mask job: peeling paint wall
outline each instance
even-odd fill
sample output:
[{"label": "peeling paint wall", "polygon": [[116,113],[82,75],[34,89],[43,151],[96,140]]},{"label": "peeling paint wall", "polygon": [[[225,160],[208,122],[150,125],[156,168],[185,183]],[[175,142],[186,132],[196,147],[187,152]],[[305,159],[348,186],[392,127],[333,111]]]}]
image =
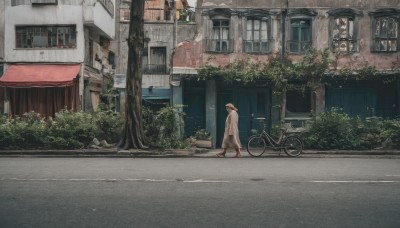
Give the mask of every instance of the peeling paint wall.
[{"label": "peeling paint wall", "polygon": [[[251,8],[261,8],[278,13],[272,19],[272,31],[274,39],[274,47],[273,52],[278,53],[282,47],[281,34],[281,10],[290,9],[306,8],[314,10],[317,14],[312,21],[312,37],[313,47],[319,50],[322,50],[329,47],[329,17],[327,11],[337,8],[349,8],[360,10],[362,14],[359,19],[359,35],[358,39],[359,45],[359,51],[345,55],[337,56],[332,52],[331,57],[332,61],[337,57],[338,68],[349,67],[362,67],[368,65],[373,66],[380,70],[390,69],[395,64],[400,65],[400,52],[390,53],[375,53],[371,52],[371,17],[368,13],[381,8],[395,8],[400,9],[400,1],[396,0],[377,1],[373,0],[339,0],[335,1],[325,0],[279,0],[274,1],[246,0],[227,1],[223,0],[206,0],[198,2],[198,7],[196,11],[196,15],[198,26],[194,40],[190,43],[185,42],[181,44],[176,51],[174,58],[174,66],[181,67],[185,67],[200,68],[206,64],[217,65],[223,65],[228,63],[235,59],[248,57],[265,61],[269,58],[270,54],[262,55],[249,55],[242,52],[241,48],[243,36],[242,33],[242,24],[240,18],[234,13],[230,19],[231,23],[230,30],[235,43],[234,52],[223,54],[211,54],[204,52],[204,40],[206,35],[206,24],[209,20],[208,16],[202,14],[202,11],[214,8],[230,8],[236,10],[241,10]],[[295,60],[301,58],[301,55],[290,55]]]}]

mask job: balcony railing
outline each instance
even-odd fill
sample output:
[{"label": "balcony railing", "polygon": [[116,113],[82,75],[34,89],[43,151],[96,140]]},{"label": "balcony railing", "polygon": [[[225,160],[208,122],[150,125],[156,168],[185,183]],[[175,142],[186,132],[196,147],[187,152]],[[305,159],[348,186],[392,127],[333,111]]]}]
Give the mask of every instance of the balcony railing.
[{"label": "balcony railing", "polygon": [[294,53],[304,53],[311,49],[312,47],[312,42],[310,41],[288,41],[287,44],[288,44],[287,47],[289,48],[289,52]]},{"label": "balcony railing", "polygon": [[144,73],[147,74],[166,74],[167,72],[167,68],[166,64],[146,64],[144,67]]},{"label": "balcony railing", "polygon": [[234,52],[233,51],[233,40],[231,39],[205,39],[205,51],[208,52],[228,53]]},{"label": "balcony railing", "polygon": [[147,21],[172,21],[173,19],[171,16],[171,11],[166,10],[162,9],[154,8],[146,8],[144,14],[144,20]]},{"label": "balcony railing", "polygon": [[267,39],[269,40],[262,40],[258,41],[250,40],[244,40],[243,43],[243,49],[245,53],[266,53],[271,52],[271,45],[273,41],[272,39]]}]

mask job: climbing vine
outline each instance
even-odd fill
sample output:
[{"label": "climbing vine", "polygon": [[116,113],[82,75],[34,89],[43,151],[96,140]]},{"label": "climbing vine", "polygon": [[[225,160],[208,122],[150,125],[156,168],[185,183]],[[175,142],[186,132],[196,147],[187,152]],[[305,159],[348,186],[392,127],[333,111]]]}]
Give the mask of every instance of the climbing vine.
[{"label": "climbing vine", "polygon": [[[280,93],[289,89],[299,89],[303,90],[307,87],[314,90],[323,83],[328,83],[333,80],[381,80],[385,82],[392,82],[398,77],[394,74],[383,74],[378,71],[372,66],[356,67],[352,65],[336,70],[337,61],[329,59],[329,49],[321,50],[310,49],[301,60],[295,62],[286,55],[282,56],[278,54],[272,54],[267,63],[259,60],[253,60],[249,58],[237,59],[231,63],[223,66],[214,66],[207,64],[198,70],[197,80],[205,80],[214,79],[220,77],[227,81],[241,81],[245,84],[259,80],[268,80],[272,82],[276,91]],[[294,85],[288,82],[294,82],[292,81],[305,82]],[[210,57],[209,61],[213,60]]]}]

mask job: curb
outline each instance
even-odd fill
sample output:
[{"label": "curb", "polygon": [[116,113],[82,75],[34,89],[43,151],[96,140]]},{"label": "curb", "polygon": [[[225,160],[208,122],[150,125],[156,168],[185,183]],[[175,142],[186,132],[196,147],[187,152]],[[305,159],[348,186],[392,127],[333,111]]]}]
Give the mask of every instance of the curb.
[{"label": "curb", "polygon": [[[183,149],[160,151],[136,150],[119,150],[116,148],[106,149],[90,149],[68,150],[0,150],[0,157],[27,157],[31,156],[44,157],[110,157],[133,158],[181,158],[185,157],[206,158],[215,158],[216,153],[220,152],[220,149],[207,149],[199,148]],[[395,156],[400,155],[400,151],[394,150],[364,150],[360,151],[350,150],[330,150],[326,151],[314,150],[304,150],[302,154],[310,156],[314,155],[319,156],[329,155],[352,156]],[[242,152],[245,157],[250,157],[244,149]],[[282,151],[282,157],[286,157]],[[274,154],[269,155],[278,155],[278,153]]]}]

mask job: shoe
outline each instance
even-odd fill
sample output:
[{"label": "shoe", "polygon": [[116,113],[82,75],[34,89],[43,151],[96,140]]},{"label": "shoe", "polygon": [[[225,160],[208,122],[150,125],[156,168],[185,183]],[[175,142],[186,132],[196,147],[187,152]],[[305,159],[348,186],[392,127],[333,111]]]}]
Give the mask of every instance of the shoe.
[{"label": "shoe", "polygon": [[222,158],[226,156],[220,153],[217,153],[216,156],[220,158]]},{"label": "shoe", "polygon": [[235,158],[241,158],[243,156],[240,154],[238,155],[236,155]]}]

